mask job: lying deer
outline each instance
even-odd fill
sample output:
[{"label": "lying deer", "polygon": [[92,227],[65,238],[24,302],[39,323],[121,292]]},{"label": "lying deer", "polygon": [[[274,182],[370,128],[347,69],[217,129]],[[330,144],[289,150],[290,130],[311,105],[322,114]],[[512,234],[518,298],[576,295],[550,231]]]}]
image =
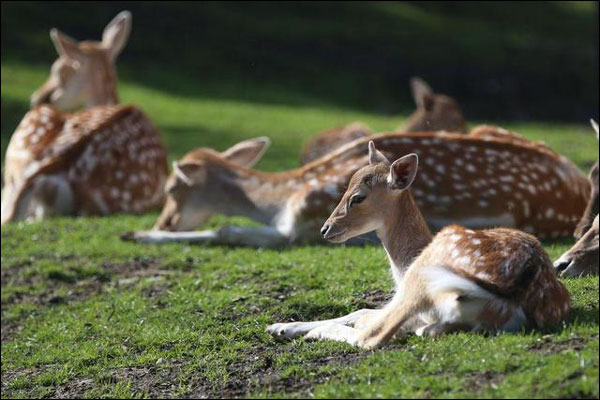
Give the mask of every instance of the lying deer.
[{"label": "lying deer", "polygon": [[390,164],[386,156],[369,142],[369,165],[358,170],[351,178],[348,189],[321,229],[324,238],[337,244],[367,232],[376,231],[387,253],[396,286],[394,297],[382,310],[364,309],[337,319],[311,322],[298,322],[271,325],[266,330],[276,337],[292,338],[303,335],[308,339],[327,339],[345,342],[367,349],[383,346],[393,337],[407,330],[414,330],[417,335],[435,336],[458,330],[492,331],[515,331],[526,325],[543,328],[555,326],[565,319],[570,310],[570,297],[568,291],[557,279],[548,256],[536,238],[523,232],[503,228],[475,231],[458,226],[448,226],[433,237],[409,189],[415,179],[419,157],[415,154],[407,155]]},{"label": "lying deer", "polygon": [[[208,242],[234,245],[273,246],[296,242],[320,240],[318,228],[338,202],[347,182],[356,171],[367,164],[366,152],[369,138],[359,139],[301,168],[275,173],[257,171],[251,168],[267,148],[268,140],[261,138],[242,142],[223,153],[203,148],[192,151],[174,165],[173,172],[166,183],[167,201],[152,231],[127,234],[123,238],[151,242],[180,241]],[[416,153],[425,160],[419,178],[414,182],[413,194],[428,223],[436,230],[454,222],[473,228],[502,226],[518,228],[541,237],[554,238],[570,236],[586,205],[589,188],[588,180],[571,162],[544,147],[533,144],[515,144],[510,140],[473,138],[462,134],[417,133],[413,134],[383,134],[372,137],[377,146],[394,160],[410,151]],[[262,228],[246,227],[225,227],[219,231],[188,232],[204,224],[215,213],[246,216],[264,224]]]},{"label": "lying deer", "polygon": [[[78,42],[55,29],[51,30],[50,36],[60,57],[52,65],[49,79],[31,97],[32,108],[25,116],[11,138],[5,157],[5,187],[3,192],[1,224],[26,219],[42,219],[52,215],[110,214],[120,212],[143,212],[161,205],[164,199],[163,188],[168,172],[165,149],[154,126],[136,106],[118,105],[115,60],[125,45],[130,31],[131,17],[130,12],[122,12],[105,28],[101,42],[86,41]],[[90,107],[83,111],[72,113],[58,111],[76,108],[81,106]]]},{"label": "lying deer", "polygon": [[[573,247],[563,254],[554,264],[555,268],[560,271],[562,276],[575,277],[583,276],[593,274],[598,274],[599,266],[599,225],[598,220],[599,198],[599,188],[598,161],[596,161],[589,174],[589,178],[591,185],[591,193],[590,198],[584,213],[575,231],[575,236],[578,240]],[[598,139],[598,125],[596,121],[592,120],[591,122]]]},{"label": "lying deer", "polygon": [[[406,123],[397,129],[398,132],[425,132],[442,130],[453,132],[466,133],[466,122],[458,102],[449,96],[442,94],[436,94],[424,80],[414,76],[410,82],[411,91],[417,108],[411,115]],[[356,139],[372,135],[374,132],[359,122],[354,122],[345,126],[332,129],[318,134],[305,145],[301,157],[302,166],[309,163]]]}]

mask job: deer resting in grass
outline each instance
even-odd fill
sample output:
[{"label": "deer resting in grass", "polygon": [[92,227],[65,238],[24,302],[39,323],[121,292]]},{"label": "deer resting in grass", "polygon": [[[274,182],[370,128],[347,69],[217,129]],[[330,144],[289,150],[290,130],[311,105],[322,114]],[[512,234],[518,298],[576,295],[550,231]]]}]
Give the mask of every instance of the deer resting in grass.
[{"label": "deer resting in grass", "polygon": [[334,320],[273,324],[266,329],[277,338],[290,338],[302,336],[308,339],[326,339],[344,342],[367,349],[383,346],[393,337],[414,330],[417,335],[435,336],[458,330],[493,331],[515,331],[526,325],[539,328],[553,327],[562,322],[570,312],[570,297],[568,291],[558,280],[549,258],[536,238],[523,232],[504,228],[475,231],[459,226],[447,226],[433,238],[410,190],[417,173],[418,156],[414,153],[404,156],[392,163],[369,142],[369,165],[358,170],[351,178],[347,191],[321,229],[324,238],[337,244],[367,232],[375,231],[387,253],[395,282],[396,289],[393,299],[381,310],[364,309]]},{"label": "deer resting in grass", "polygon": [[[398,132],[425,132],[445,130],[451,132],[466,133],[467,125],[460,107],[456,100],[444,94],[436,94],[426,82],[420,78],[414,76],[410,81],[411,91],[417,108],[409,117],[405,124],[397,129]],[[372,135],[374,132],[360,122],[354,122],[345,126],[336,128],[317,134],[305,145],[301,157],[301,164],[305,165],[356,139]]]},{"label": "deer resting in grass", "polygon": [[[222,153],[204,148],[191,151],[176,163],[166,185],[167,201],[152,231],[125,234],[124,238],[146,242],[189,241],[231,245],[274,246],[292,243],[323,240],[318,234],[319,227],[338,202],[351,176],[366,164],[368,138],[359,139],[301,168],[275,173],[258,171],[250,168],[260,157],[269,143],[265,137],[242,142]],[[589,188],[588,180],[570,161],[545,147],[530,143],[516,144],[509,139],[489,138],[481,139],[459,134],[418,133],[414,134],[384,134],[371,137],[379,149],[393,160],[412,151],[424,160],[420,173],[413,185],[412,193],[428,224],[436,230],[453,223],[475,228],[503,226],[518,228],[541,237],[554,238],[570,236],[586,205]],[[218,231],[193,232],[215,213],[246,216],[266,225],[262,227],[225,227]]]},{"label": "deer resting in grass", "polygon": [[[560,271],[562,276],[575,277],[590,275],[597,275],[599,271],[599,224],[598,220],[599,198],[599,185],[598,162],[597,160],[590,172],[589,177],[591,188],[591,192],[589,201],[584,213],[575,231],[574,235],[578,241],[554,263],[555,268]],[[598,139],[598,123],[592,119],[591,123],[595,131]]]},{"label": "deer resting in grass", "polygon": [[[49,79],[31,97],[32,108],[25,116],[11,138],[5,155],[5,186],[3,191],[1,224],[21,220],[38,220],[54,215],[103,215],[122,212],[141,213],[160,206],[164,200],[163,188],[168,172],[165,150],[156,128],[137,107],[118,105],[115,61],[125,44],[130,33],[131,17],[130,12],[122,12],[105,28],[101,42],[89,41],[78,42],[55,29],[51,30],[50,35],[60,57],[52,65]],[[63,112],[85,105],[85,110],[72,113]]]}]

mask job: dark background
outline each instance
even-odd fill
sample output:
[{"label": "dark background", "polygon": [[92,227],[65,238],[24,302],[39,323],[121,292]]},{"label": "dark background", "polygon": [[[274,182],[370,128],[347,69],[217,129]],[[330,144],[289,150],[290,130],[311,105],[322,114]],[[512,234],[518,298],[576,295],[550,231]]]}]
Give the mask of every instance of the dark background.
[{"label": "dark background", "polygon": [[56,27],[78,39],[99,39],[102,28],[121,10],[127,9],[133,12],[133,28],[130,40],[118,63],[120,78],[184,96],[198,95],[293,104],[328,104],[386,114],[405,112],[413,108],[407,85],[408,78],[416,74],[426,79],[437,91],[453,95],[463,105],[469,119],[492,120],[557,120],[582,122],[598,115],[598,2],[368,2],[346,3],[332,2],[306,3],[296,2],[164,3],[100,2],[1,2],[1,61],[37,63],[48,67],[56,56],[48,36],[50,27]]}]

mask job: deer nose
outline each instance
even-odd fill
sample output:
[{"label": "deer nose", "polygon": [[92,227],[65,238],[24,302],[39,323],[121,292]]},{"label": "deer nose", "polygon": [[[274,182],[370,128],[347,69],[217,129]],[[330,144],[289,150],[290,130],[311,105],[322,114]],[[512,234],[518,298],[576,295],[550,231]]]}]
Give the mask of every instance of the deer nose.
[{"label": "deer nose", "polygon": [[559,272],[561,272],[567,269],[567,267],[571,264],[571,260],[569,259],[560,259],[556,261],[553,263],[555,269]]},{"label": "deer nose", "polygon": [[328,224],[324,224],[320,231],[321,235],[325,237],[331,226]]}]

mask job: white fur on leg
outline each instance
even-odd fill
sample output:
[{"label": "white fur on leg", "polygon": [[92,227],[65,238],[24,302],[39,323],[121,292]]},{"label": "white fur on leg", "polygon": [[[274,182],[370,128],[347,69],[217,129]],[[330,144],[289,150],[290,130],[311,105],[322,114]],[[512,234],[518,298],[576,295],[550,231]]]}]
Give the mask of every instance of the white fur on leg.
[{"label": "white fur on leg", "polygon": [[308,340],[323,340],[325,339],[349,343],[350,345],[357,346],[359,338],[360,332],[358,329],[353,328],[343,325],[332,323],[328,324],[322,325],[308,332],[304,337]]},{"label": "white fur on leg", "polygon": [[272,324],[267,327],[267,332],[277,339],[291,339],[299,337],[304,335],[316,328],[324,324],[320,321],[314,321],[312,322],[302,322],[280,323]]},{"label": "white fur on leg", "polygon": [[280,323],[272,324],[267,327],[267,332],[277,339],[291,339],[302,336],[314,329],[321,326],[331,324],[354,325],[366,316],[378,313],[381,310],[361,309],[345,316],[333,319],[319,321],[303,322]]}]

